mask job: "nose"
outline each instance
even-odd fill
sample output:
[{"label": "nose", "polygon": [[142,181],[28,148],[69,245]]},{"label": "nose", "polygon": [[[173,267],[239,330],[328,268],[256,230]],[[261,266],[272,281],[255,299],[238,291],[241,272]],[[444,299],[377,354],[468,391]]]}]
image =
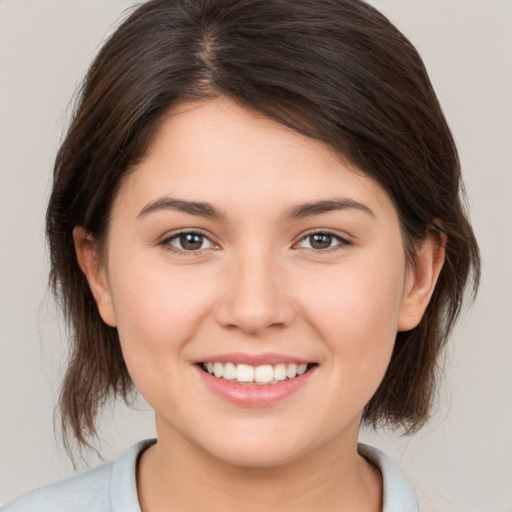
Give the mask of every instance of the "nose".
[{"label": "nose", "polygon": [[291,324],[295,316],[295,312],[289,291],[286,274],[271,255],[262,251],[245,251],[244,255],[230,264],[222,286],[223,290],[216,308],[217,321],[225,328],[238,329],[251,336],[259,335],[270,328],[282,328]]}]

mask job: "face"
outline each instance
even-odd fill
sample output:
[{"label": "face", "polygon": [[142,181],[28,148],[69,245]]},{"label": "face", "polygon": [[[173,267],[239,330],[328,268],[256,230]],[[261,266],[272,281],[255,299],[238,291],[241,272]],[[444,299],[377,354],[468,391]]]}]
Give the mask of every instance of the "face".
[{"label": "face", "polygon": [[386,193],[372,180],[349,168],[325,146],[222,98],[179,107],[165,120],[144,160],[126,177],[114,202],[104,261],[95,272],[81,259],[104,320],[118,329],[125,360],[136,387],[156,412],[159,439],[172,438],[223,461],[242,466],[273,466],[356,439],[362,410],[380,384],[390,359],[397,330],[410,328],[419,310],[412,306],[418,278],[406,265],[397,211]]}]

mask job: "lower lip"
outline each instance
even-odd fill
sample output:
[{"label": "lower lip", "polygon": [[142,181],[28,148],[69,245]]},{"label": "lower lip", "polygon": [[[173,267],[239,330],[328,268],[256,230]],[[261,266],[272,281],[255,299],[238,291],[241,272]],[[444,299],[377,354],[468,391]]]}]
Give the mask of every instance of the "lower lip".
[{"label": "lower lip", "polygon": [[259,384],[242,384],[215,377],[205,372],[200,366],[196,366],[199,374],[210,390],[219,396],[237,405],[248,407],[262,407],[271,405],[287,398],[296,392],[307,383],[317,367],[315,365],[302,375],[273,384],[257,385]]}]

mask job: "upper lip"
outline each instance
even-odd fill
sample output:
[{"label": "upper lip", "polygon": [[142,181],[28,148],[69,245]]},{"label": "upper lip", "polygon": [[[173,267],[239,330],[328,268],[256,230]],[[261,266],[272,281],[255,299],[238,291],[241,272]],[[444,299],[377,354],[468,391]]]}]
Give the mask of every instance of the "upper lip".
[{"label": "upper lip", "polygon": [[254,354],[240,353],[226,353],[205,357],[196,363],[213,363],[217,362],[222,363],[244,364],[254,366],[284,364],[295,364],[299,365],[312,363],[312,361],[295,356],[273,353]]}]

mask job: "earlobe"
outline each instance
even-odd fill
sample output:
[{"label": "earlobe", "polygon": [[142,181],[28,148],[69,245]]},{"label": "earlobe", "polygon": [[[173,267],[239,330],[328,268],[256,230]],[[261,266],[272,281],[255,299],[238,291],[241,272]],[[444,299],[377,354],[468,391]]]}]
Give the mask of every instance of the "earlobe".
[{"label": "earlobe", "polygon": [[105,267],[100,260],[97,248],[91,235],[81,226],[76,226],[73,230],[73,235],[77,259],[80,267],[86,278],[97,305],[100,315],[105,323],[113,327],[116,327],[116,321],[112,298]]},{"label": "earlobe", "polygon": [[409,269],[406,279],[405,287],[400,310],[398,325],[398,331],[407,331],[412,329],[418,325],[427,307],[434,290],[444,262],[446,238],[445,233],[435,232],[431,232],[421,243],[416,252],[416,260],[414,266]]}]

